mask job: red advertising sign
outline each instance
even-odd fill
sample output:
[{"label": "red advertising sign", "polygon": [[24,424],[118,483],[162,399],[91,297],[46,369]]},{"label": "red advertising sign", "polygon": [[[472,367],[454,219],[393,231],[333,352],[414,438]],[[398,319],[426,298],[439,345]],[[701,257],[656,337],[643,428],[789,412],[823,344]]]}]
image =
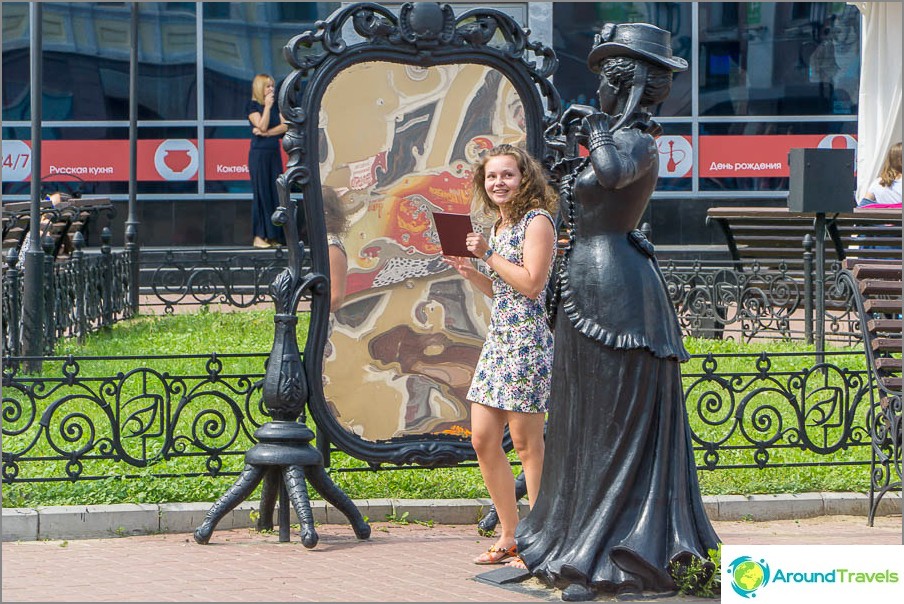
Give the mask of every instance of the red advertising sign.
[{"label": "red advertising sign", "polygon": [[839,134],[835,135],[747,135],[700,136],[699,163],[700,178],[769,177],[789,177],[788,155],[791,148],[848,148],[856,150],[856,138],[850,135]]},{"label": "red advertising sign", "polygon": [[[788,155],[791,148],[850,148],[856,150],[857,140],[853,135],[833,134],[829,135],[804,135],[702,136],[699,140],[699,173],[701,178],[784,177],[789,176]],[[70,140],[49,140],[42,143],[42,175],[62,179],[67,175],[73,175],[85,181],[128,181],[128,169],[129,145],[127,140],[74,141]],[[200,155],[196,140],[186,139],[138,140],[137,177],[139,181],[194,181],[198,178]],[[250,141],[246,139],[213,139],[205,141],[204,165],[206,179],[216,181],[249,180],[247,161]],[[692,138],[686,136],[662,136],[656,140],[660,158],[659,178],[685,178],[692,176],[693,160]],[[2,173],[4,182],[23,182],[31,180],[31,150],[29,141],[8,140],[2,142]],[[361,161],[361,177],[366,178],[374,166],[386,162],[385,157],[375,156]]]},{"label": "red advertising sign", "polygon": [[[42,142],[41,175],[63,181],[68,174],[84,181],[129,181],[129,142],[125,140],[49,140]],[[144,139],[137,142],[137,178],[141,181],[197,181],[201,156],[195,139]],[[246,139],[216,139],[205,142],[205,171],[207,180],[249,180],[247,163],[250,141]],[[31,141],[5,140],[2,144],[2,175],[5,182],[28,182],[31,176]]]}]

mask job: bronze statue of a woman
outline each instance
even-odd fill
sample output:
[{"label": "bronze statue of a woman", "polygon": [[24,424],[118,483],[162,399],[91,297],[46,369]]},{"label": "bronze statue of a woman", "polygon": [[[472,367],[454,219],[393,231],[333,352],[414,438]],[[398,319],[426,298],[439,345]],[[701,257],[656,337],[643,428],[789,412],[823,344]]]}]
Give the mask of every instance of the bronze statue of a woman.
[{"label": "bronze statue of a woman", "polygon": [[669,592],[676,587],[669,568],[672,562],[687,564],[694,556],[703,560],[719,541],[705,513],[697,480],[679,366],[689,358],[650,244],[636,228],[654,190],[658,175],[658,153],[654,138],[660,131],[645,108],[663,101],[669,93],[673,72],[688,68],[685,60],[671,55],[670,33],[646,23],[605,24],[587,60],[591,70],[599,73],[599,111],[587,106],[572,106],[562,115],[561,127],[580,122],[579,140],[589,148],[589,157],[572,160],[575,164],[564,180],[562,210],[570,238],[559,274],[561,296],[556,315],[553,382],[547,431],[547,451],[538,500],[528,517],[520,524],[516,537],[519,554],[530,573],[551,586],[561,588],[565,600],[590,600],[599,592]]}]

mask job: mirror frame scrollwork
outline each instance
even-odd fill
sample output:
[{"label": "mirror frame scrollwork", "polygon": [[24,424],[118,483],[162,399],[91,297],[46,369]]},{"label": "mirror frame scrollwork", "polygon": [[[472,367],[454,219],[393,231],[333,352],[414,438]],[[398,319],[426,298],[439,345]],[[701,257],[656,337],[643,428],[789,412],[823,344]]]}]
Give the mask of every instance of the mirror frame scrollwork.
[{"label": "mirror frame scrollwork", "polygon": [[[445,435],[427,435],[376,442],[365,440],[343,429],[327,407],[322,384],[323,354],[328,336],[329,310],[329,258],[318,159],[318,118],[321,101],[330,82],[343,70],[358,63],[378,61],[428,67],[472,62],[493,68],[508,78],[523,102],[526,124],[526,149],[536,157],[547,157],[543,133],[559,119],[561,99],[549,79],[558,65],[553,50],[534,40],[512,17],[495,9],[477,8],[455,16],[449,4],[420,2],[402,4],[397,17],[387,8],[375,3],[357,3],[340,9],[308,30],[292,38],[284,48],[284,56],[293,69],[279,90],[278,106],[289,126],[282,143],[288,157],[287,169],[278,179],[280,202],[273,221],[284,226],[288,242],[299,242],[296,212],[300,210],[289,192],[301,190],[310,248],[312,272],[302,272],[303,244],[288,247],[288,268],[270,287],[278,312],[295,314],[302,295],[311,294],[311,315],[303,362],[310,393],[308,408],[321,433],[335,448],[372,465],[387,463],[396,465],[449,466],[476,458],[469,440]],[[361,40],[350,43],[343,37],[349,22]]]}]

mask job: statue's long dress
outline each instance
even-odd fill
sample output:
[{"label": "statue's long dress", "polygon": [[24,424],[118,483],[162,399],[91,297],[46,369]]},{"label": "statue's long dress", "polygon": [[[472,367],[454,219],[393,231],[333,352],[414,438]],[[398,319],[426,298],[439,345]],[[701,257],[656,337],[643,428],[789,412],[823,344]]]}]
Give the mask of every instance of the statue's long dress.
[{"label": "statue's long dress", "polygon": [[516,536],[520,556],[535,577],[560,588],[576,583],[608,592],[623,588],[656,591],[675,589],[669,573],[670,561],[686,561],[692,555],[703,559],[719,542],[703,507],[693,458],[679,363],[690,358],[682,343],[677,319],[652,256],[651,246],[634,231],[655,185],[658,164],[651,138],[637,128],[617,131],[615,140],[633,150],[637,163],[653,162],[640,179],[620,190],[602,189],[590,165],[579,172],[574,185],[576,241],[569,257],[555,329],[555,350],[545,458],[539,497],[530,514],[519,524]]}]

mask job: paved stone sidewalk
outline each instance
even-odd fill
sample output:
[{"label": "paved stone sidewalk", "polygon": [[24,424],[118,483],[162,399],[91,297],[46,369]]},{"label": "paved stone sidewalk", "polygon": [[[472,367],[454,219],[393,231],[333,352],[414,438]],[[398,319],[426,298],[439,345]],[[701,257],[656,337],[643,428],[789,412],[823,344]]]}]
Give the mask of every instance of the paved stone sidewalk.
[{"label": "paved stone sidewalk", "polygon": [[[559,600],[555,592],[535,596],[481,583],[473,577],[490,569],[473,565],[469,560],[492,543],[490,539],[477,536],[475,525],[403,525],[384,522],[374,523],[372,539],[358,542],[348,525],[323,524],[318,527],[321,542],[311,551],[300,545],[296,530],[290,543],[279,543],[277,534],[258,534],[247,528],[215,531],[209,546],[196,545],[189,533],[177,533],[101,539],[4,542],[2,548],[2,601],[82,602],[121,601],[186,602],[281,602],[324,601],[391,602],[467,602],[546,601]],[[901,516],[878,516],[874,527],[868,527],[864,516],[836,516],[758,522],[718,521],[713,523],[724,544],[901,544]],[[696,599],[674,599],[669,601],[700,602]]]}]

